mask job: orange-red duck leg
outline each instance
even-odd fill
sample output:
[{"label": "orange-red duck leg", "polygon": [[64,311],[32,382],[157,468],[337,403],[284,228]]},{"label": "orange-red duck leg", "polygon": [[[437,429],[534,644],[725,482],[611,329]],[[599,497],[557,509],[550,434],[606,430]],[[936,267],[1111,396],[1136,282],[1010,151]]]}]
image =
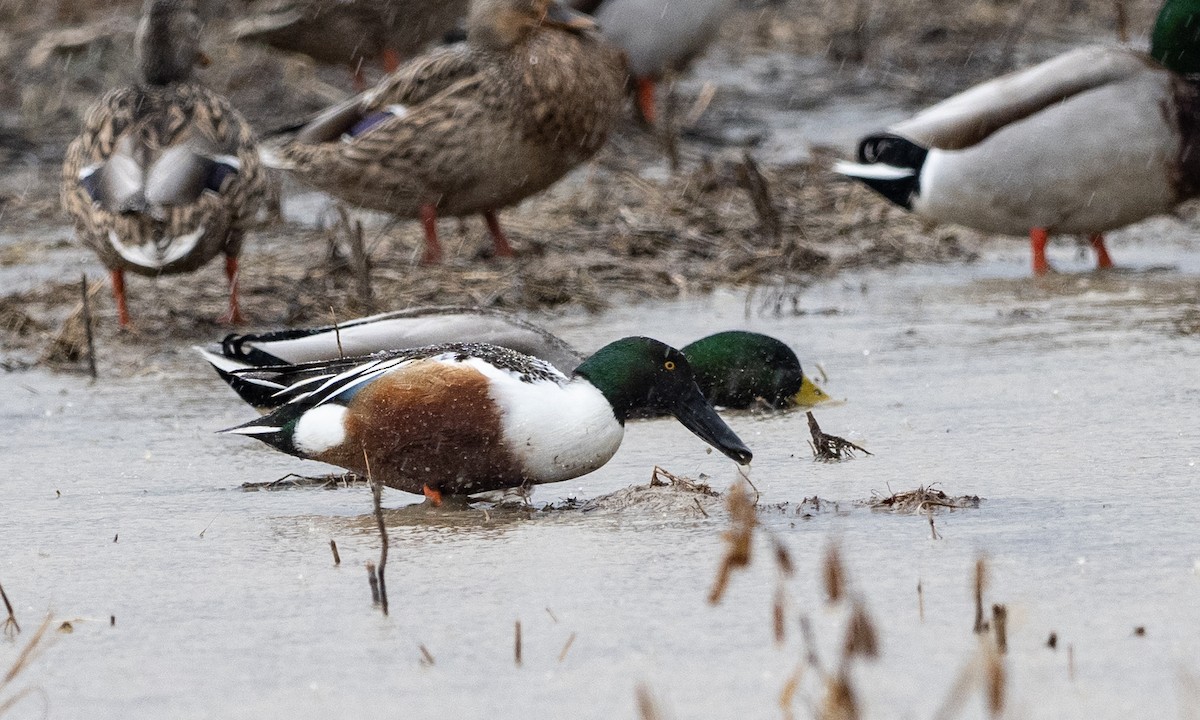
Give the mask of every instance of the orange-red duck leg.
[{"label": "orange-red duck leg", "polygon": [[130,327],[130,321],[127,304],[123,271],[119,269],[112,269],[110,273],[112,288],[117,309],[119,328],[126,329]]},{"label": "orange-red duck leg", "polygon": [[1049,234],[1047,230],[1043,228],[1034,228],[1030,230],[1030,235],[1032,254],[1032,268],[1034,275],[1042,276],[1048,273],[1051,269],[1045,255],[1046,244],[1049,238]]},{"label": "orange-red duck leg", "polygon": [[239,270],[237,255],[227,254],[225,258],[225,273],[228,281],[230,294],[229,299],[229,310],[218,318],[218,322],[231,325],[244,323],[245,319],[241,312],[238,292]]},{"label": "orange-red duck leg", "polygon": [[425,204],[420,207],[419,214],[424,229],[426,246],[421,262],[426,265],[439,264],[442,260],[442,252],[437,235],[437,212],[434,204]]},{"label": "orange-red duck leg", "polygon": [[424,495],[434,507],[441,506],[443,500],[442,493],[438,490],[424,483],[422,490]]},{"label": "orange-red duck leg", "polygon": [[381,62],[385,71],[390,74],[396,71],[402,63],[402,59],[399,53],[395,49],[387,48],[382,52]]},{"label": "orange-red duck leg", "polygon": [[1110,269],[1115,266],[1105,246],[1102,233],[1096,233],[1090,236],[1090,242],[1096,253],[1096,263],[1097,269]]},{"label": "orange-red duck leg", "polygon": [[656,91],[656,80],[651,77],[640,77],[635,80],[636,92],[636,104],[643,120],[650,125],[654,125],[656,121],[656,107],[655,103]]},{"label": "orange-red duck leg", "polygon": [[496,256],[509,257],[514,256],[515,252],[501,228],[495,211],[488,210],[483,213],[489,232],[493,239]]}]

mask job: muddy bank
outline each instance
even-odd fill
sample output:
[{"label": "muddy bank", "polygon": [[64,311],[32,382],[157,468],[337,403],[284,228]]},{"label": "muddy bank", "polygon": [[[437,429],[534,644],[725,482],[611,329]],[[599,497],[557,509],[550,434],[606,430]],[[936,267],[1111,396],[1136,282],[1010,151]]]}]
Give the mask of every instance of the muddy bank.
[{"label": "muddy bank", "polygon": [[[809,281],[853,267],[969,260],[989,238],[961,229],[926,225],[827,171],[831,158],[848,153],[853,138],[971,82],[1052,54],[1073,42],[1116,35],[1115,4],[1105,2],[953,4],[926,0],[885,5],[800,2],[743,9],[725,28],[721,40],[664,101],[675,141],[629,122],[597,158],[552,189],[501,215],[519,254],[515,260],[486,258],[488,242],[480,220],[442,221],[448,259],[441,268],[416,265],[422,241],[418,223],[367,213],[343,214],[329,198],[284,181],[282,222],[264,224],[248,241],[242,262],[244,308],[254,328],[307,324],[411,305],[457,303],[528,311],[591,312],[644,299],[680,298],[722,287],[767,287],[780,302]],[[103,89],[131,77],[128,48],[134,2],[53,9],[10,2],[0,40],[3,71],[0,105],[0,345],[10,368],[43,361],[75,364],[83,329],[78,320],[80,272],[101,283],[104,269],[75,243],[57,201],[57,174],[63,145],[77,131],[79,114]],[[115,312],[106,286],[92,294],[103,371],[132,373],[185,343],[211,339],[227,331],[214,320],[225,309],[226,287],[218,262],[192,275],[128,281],[136,333],[116,333]],[[343,68],[318,67],[299,57],[222,41],[223,25],[213,19],[208,46],[216,61],[203,80],[227,93],[262,131],[344,96],[348,78]],[[350,259],[349,234],[359,221],[369,258],[368,285]],[[1128,33],[1144,33],[1154,15],[1153,2],[1126,3]],[[64,27],[88,29],[80,35],[58,32]]]}]

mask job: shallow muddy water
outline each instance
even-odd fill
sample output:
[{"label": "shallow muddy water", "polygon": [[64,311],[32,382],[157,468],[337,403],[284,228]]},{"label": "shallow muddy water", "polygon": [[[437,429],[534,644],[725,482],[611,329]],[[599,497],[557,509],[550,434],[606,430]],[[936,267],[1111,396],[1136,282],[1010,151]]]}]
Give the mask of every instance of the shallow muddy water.
[{"label": "shallow muddy water", "polygon": [[[1068,275],[1031,281],[1023,243],[1004,244],[974,265],[863,272],[805,289],[772,314],[770,293],[734,294],[547,320],[549,326],[584,348],[632,332],[681,343],[718,329],[746,327],[784,337],[841,402],[815,411],[825,430],[863,445],[875,454],[832,465],[811,462],[804,414],[727,416],[756,454],[750,477],[762,494],[761,524],[791,551],[798,574],[787,582],[786,641],[773,644],[771,613],[776,574],[764,533],[757,534],[753,566],[735,576],[722,605],[706,604],[728,518],[718,507],[703,517],[690,497],[598,511],[427,513],[410,494],[384,492],[392,548],[387,570],[391,617],[372,607],[363,566],[380,548],[366,488],[244,493],[239,484],[323,469],[276,453],[249,439],[212,434],[252,415],[196,358],[168,356],[142,376],[98,381],[36,372],[0,374],[5,475],[0,485],[0,577],[26,633],[0,643],[0,668],[7,667],[46,612],[72,623],[11,689],[36,688],[9,716],[62,718],[189,717],[636,717],[635,687],[646,685],[669,718],[778,717],[780,692],[803,653],[796,620],[810,616],[824,666],[833,667],[846,613],[824,605],[819,569],[828,544],[840,543],[853,592],[863,596],[880,632],[880,660],[857,664],[852,676],[864,718],[932,718],[980,646],[973,633],[972,567],[980,554],[990,559],[987,599],[1009,607],[1009,717],[1190,717],[1200,700],[1200,555],[1195,407],[1200,397],[1200,343],[1194,331],[1200,252],[1177,221],[1162,220],[1114,237],[1110,248],[1132,271],[1095,275],[1063,240],[1051,255]],[[534,504],[597,496],[648,480],[654,464],[726,488],[736,475],[732,466],[673,421],[631,422],[618,457],[592,476],[536,489]],[[937,541],[925,517],[873,512],[854,502],[935,483],[951,495],[981,495],[981,508],[936,514]],[[795,698],[797,717],[812,717],[822,698],[817,672],[809,670]],[[838,505],[797,515],[796,503],[815,494]],[[979,692],[972,690],[961,716],[986,716]],[[522,621],[522,666],[513,662],[513,624]],[[343,563],[333,566],[329,540],[337,540]]]}]

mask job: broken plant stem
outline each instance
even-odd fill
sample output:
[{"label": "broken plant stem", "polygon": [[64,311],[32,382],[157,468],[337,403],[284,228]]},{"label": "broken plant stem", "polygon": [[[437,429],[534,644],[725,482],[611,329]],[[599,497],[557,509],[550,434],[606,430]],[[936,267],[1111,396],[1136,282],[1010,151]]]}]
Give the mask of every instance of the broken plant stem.
[{"label": "broken plant stem", "polygon": [[86,273],[81,273],[81,295],[82,305],[81,318],[84,326],[89,374],[93,381],[97,379],[97,372],[95,348],[90,308],[89,289]]},{"label": "broken plant stem", "polygon": [[2,599],[7,613],[7,619],[3,622],[4,633],[13,635],[20,634],[21,630],[20,626],[15,617],[14,611],[13,607],[1,584],[0,587],[0,599]]},{"label": "broken plant stem", "polygon": [[371,470],[369,459],[364,445],[363,449],[364,464],[370,484],[371,482],[374,514],[381,539],[381,546],[379,563],[375,573],[378,585],[378,599],[382,612],[386,617],[389,613],[389,608],[385,577],[385,572],[389,547],[389,538],[384,519],[381,505],[382,487],[382,482],[375,478]]}]

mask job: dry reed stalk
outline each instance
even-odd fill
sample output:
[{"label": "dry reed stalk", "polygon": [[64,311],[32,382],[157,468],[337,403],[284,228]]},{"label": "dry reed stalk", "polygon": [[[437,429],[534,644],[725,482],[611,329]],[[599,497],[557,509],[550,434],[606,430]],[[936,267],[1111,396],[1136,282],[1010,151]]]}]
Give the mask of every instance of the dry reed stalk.
[{"label": "dry reed stalk", "polygon": [[368,561],[366,566],[372,598],[372,602],[375,606],[380,604],[379,584],[375,563]]},{"label": "dry reed stalk", "polygon": [[5,634],[14,637],[21,632],[21,628],[15,617],[14,611],[13,607],[1,584],[0,586],[0,596],[7,612],[7,617],[3,624],[3,630]]},{"label": "dry reed stalk", "polygon": [[831,543],[827,549],[823,565],[823,581],[827,602],[831,604],[839,602],[845,594],[846,575],[840,556],[840,549],[836,543]]},{"label": "dry reed stalk", "polygon": [[843,648],[843,655],[844,661],[856,656],[873,659],[879,657],[879,645],[878,634],[862,600],[856,599],[846,631],[846,635]]},{"label": "dry reed stalk", "polygon": [[990,718],[997,718],[1002,717],[1006,703],[1007,673],[1000,653],[997,647],[989,644],[985,652],[985,698]]},{"label": "dry reed stalk", "polygon": [[823,702],[817,716],[819,720],[858,720],[860,713],[856,697],[848,677],[844,670],[826,679],[826,690]]},{"label": "dry reed stalk", "polygon": [[81,273],[81,314],[84,327],[89,375],[93,380],[97,380],[95,345],[89,296],[89,288],[86,273]]},{"label": "dry reed stalk", "polygon": [[636,703],[640,720],[661,720],[663,716],[659,710],[653,695],[647,686],[643,684],[639,684],[635,691]]},{"label": "dry reed stalk", "polygon": [[996,650],[1001,654],[1007,653],[1007,609],[1005,605],[1001,604],[993,604],[992,609],[992,621],[995,637]]},{"label": "dry reed stalk", "polygon": [[330,306],[329,309],[332,321],[338,353],[338,359],[345,359],[340,332],[340,327],[333,306]]},{"label": "dry reed stalk", "polygon": [[45,650],[42,640],[52,623],[53,617],[48,614],[34,634],[25,645],[0,681],[0,690],[3,690]]},{"label": "dry reed stalk", "polygon": [[380,560],[374,574],[377,579],[378,591],[378,599],[382,612],[386,617],[389,613],[389,607],[385,576],[385,572],[389,548],[389,538],[384,519],[381,504],[383,483],[373,476],[369,460],[364,445],[362,449],[367,476],[372,488],[373,510],[381,539]]},{"label": "dry reed stalk", "polygon": [[973,631],[977,634],[982,633],[989,629],[988,624],[985,620],[983,606],[983,597],[987,582],[986,573],[986,560],[981,557],[976,560],[974,579],[975,618]]},{"label": "dry reed stalk", "polygon": [[514,622],[514,643],[513,647],[514,663],[517,667],[521,667],[522,663],[522,633],[520,620],[519,619]]},{"label": "dry reed stalk", "polygon": [[782,583],[777,586],[773,601],[773,610],[772,614],[773,622],[773,635],[776,646],[782,646],[786,638],[785,615],[785,592]]},{"label": "dry reed stalk", "polygon": [[558,659],[559,663],[563,662],[572,646],[576,638],[576,633],[572,632],[567,639],[562,649],[559,654]]},{"label": "dry reed stalk", "polygon": [[760,231],[769,237],[775,247],[782,246],[782,225],[780,213],[772,198],[770,184],[761,171],[755,158],[748,152],[744,152],[742,161],[737,168],[738,182],[749,195],[760,225]]},{"label": "dry reed stalk", "polygon": [[420,662],[428,666],[432,666],[436,664],[435,658],[423,643],[419,643],[418,646],[422,656]]},{"label": "dry reed stalk", "polygon": [[785,720],[795,720],[794,705],[797,692],[803,679],[805,665],[800,661],[796,666],[785,682],[781,689],[778,701],[779,707]]},{"label": "dry reed stalk", "polygon": [[747,567],[750,562],[753,530],[757,522],[756,509],[743,483],[744,478],[740,478],[733,486],[728,494],[727,504],[730,515],[730,529],[723,534],[726,545],[726,550],[707,601],[714,605],[719,603],[725,592],[731,575],[734,569]]}]

